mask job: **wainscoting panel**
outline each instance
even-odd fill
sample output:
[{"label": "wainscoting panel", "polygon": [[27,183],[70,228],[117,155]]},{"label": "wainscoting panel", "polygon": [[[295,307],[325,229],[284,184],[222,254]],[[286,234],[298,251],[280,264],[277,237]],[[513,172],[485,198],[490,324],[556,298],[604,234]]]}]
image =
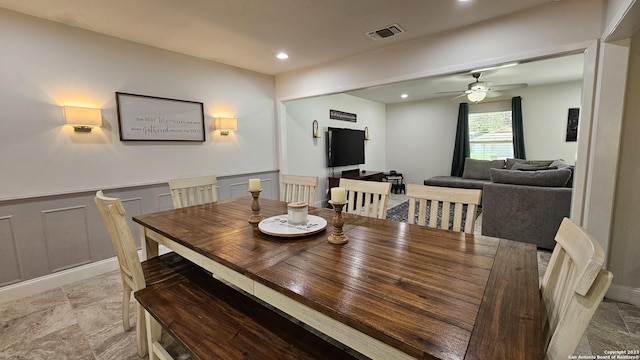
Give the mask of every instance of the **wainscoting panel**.
[{"label": "wainscoting panel", "polygon": [[22,273],[17,250],[15,235],[13,229],[12,216],[0,217],[0,264],[2,264],[2,270],[0,273],[0,286],[8,285],[22,280]]},{"label": "wainscoting panel", "polygon": [[169,193],[163,193],[158,195],[157,198],[158,207],[158,211],[161,211],[173,209],[173,202],[170,191]]},{"label": "wainscoting panel", "polygon": [[50,271],[55,272],[76,266],[82,265],[91,262],[91,255],[88,226],[87,222],[86,205],[72,207],[53,209],[49,209],[42,211],[44,231],[46,239],[47,253]]},{"label": "wainscoting panel", "polygon": [[[62,274],[65,282],[74,278],[68,273],[78,267],[80,273],[87,265],[96,264],[114,257],[113,247],[107,229],[94,201],[95,191],[101,190],[109,197],[117,197],[122,199],[134,239],[140,247],[140,227],[130,219],[134,216],[147,213],[174,209],[167,181],[153,184],[101,189],[64,194],[0,201],[0,292],[5,290],[24,294],[21,289],[27,288],[32,282]],[[278,170],[265,172],[223,176],[218,176],[218,192],[220,200],[241,196],[250,196],[247,191],[249,178],[260,178],[262,182],[262,198],[278,199]]]},{"label": "wainscoting panel", "polygon": [[[248,191],[248,180],[246,181],[233,183],[229,184],[229,188],[230,192],[228,197],[224,198],[232,198],[244,196],[250,196],[250,193]],[[277,194],[277,189],[275,192],[273,186],[274,182],[271,178],[261,178],[261,185],[262,191],[260,194],[260,198],[278,199],[278,196],[274,196],[274,192]],[[275,181],[278,182],[277,178]]]}]

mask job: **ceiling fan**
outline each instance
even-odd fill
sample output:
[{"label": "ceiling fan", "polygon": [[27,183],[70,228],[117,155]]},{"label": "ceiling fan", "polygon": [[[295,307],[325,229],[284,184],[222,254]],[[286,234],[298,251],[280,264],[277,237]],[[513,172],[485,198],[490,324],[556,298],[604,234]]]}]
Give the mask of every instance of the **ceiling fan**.
[{"label": "ceiling fan", "polygon": [[466,96],[469,101],[477,103],[485,99],[488,93],[493,91],[510,90],[525,87],[529,85],[525,83],[498,85],[491,85],[484,81],[480,81],[481,72],[473,72],[471,75],[475,78],[475,82],[468,84],[468,89],[466,90],[439,92],[436,94],[458,94],[454,99]]}]

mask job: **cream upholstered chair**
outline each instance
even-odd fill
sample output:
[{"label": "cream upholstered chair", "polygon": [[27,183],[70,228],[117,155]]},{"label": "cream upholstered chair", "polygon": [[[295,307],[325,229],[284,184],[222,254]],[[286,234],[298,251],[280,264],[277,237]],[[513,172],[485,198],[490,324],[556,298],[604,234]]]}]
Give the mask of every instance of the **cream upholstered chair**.
[{"label": "cream upholstered chair", "polygon": [[[103,218],[110,236],[119,264],[123,288],[123,307],[122,318],[124,331],[130,330],[129,317],[129,304],[132,292],[142,289],[148,285],[158,283],[177,275],[183,270],[197,266],[177,254],[172,252],[141,263],[138,255],[137,248],[125,215],[125,210],[120,199],[107,197],[100,191],[96,191],[95,202]],[[137,333],[138,354],[142,357],[147,353],[146,328],[144,320],[144,309],[138,305],[136,329]]]},{"label": "cream upholstered chair", "polygon": [[613,275],[603,268],[604,258],[603,250],[597,241],[587,232],[568,218],[564,218],[555,237],[556,245],[544,275],[541,287],[541,302],[544,344],[546,345],[545,359],[554,360],[565,360],[574,353],[585,330],[592,317],[602,300],[612,281]]},{"label": "cream upholstered chair", "polygon": [[289,175],[284,174],[281,175],[280,188],[280,200],[287,202],[305,202],[310,206],[314,206],[315,200],[316,190],[318,182],[318,176],[311,176]]},{"label": "cream upholstered chair", "polygon": [[188,206],[197,205],[214,202],[218,201],[217,188],[216,190],[217,180],[216,176],[204,176],[202,177],[175,179],[169,180],[169,187],[171,191],[174,208],[180,208]]},{"label": "cream upholstered chair", "polygon": [[[477,207],[481,202],[481,190],[473,189],[467,189],[420,185],[416,184],[408,184],[406,193],[409,200],[408,221],[409,225],[415,223],[415,215],[416,203],[418,203],[418,224],[441,229],[449,229],[451,209],[453,208],[452,230],[468,233],[473,233],[475,224]],[[427,201],[430,201],[429,223],[426,223],[426,209]],[[440,223],[438,223],[438,208],[442,206]],[[466,204],[466,213],[463,227],[463,208]]]},{"label": "cream upholstered chair", "polygon": [[344,212],[382,219],[386,218],[388,199],[392,183],[358,180],[341,178],[338,186],[346,189],[346,198],[348,202],[344,208]]}]

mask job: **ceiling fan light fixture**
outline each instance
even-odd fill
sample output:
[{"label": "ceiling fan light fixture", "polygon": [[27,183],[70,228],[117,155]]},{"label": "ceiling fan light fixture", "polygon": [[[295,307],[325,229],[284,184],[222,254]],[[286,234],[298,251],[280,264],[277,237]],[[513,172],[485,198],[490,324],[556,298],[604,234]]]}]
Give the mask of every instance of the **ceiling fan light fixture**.
[{"label": "ceiling fan light fixture", "polygon": [[477,103],[485,99],[486,95],[486,91],[474,91],[467,94],[467,99],[472,102]]},{"label": "ceiling fan light fixture", "polygon": [[476,81],[475,83],[469,84],[469,90],[474,91],[486,91],[488,88],[485,82]]}]

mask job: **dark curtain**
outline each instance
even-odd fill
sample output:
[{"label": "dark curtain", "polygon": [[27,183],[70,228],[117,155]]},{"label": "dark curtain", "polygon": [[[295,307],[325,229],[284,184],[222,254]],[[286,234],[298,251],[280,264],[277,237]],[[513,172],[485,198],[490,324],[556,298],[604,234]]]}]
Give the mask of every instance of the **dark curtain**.
[{"label": "dark curtain", "polygon": [[465,158],[470,156],[468,117],[469,111],[467,103],[460,103],[459,110],[457,128],[451,172],[451,176],[457,176],[461,177],[463,174]]},{"label": "dark curtain", "polygon": [[522,159],[526,159],[524,139],[523,122],[522,112],[521,97],[517,96],[512,98],[512,128],[513,138],[514,158]]}]

